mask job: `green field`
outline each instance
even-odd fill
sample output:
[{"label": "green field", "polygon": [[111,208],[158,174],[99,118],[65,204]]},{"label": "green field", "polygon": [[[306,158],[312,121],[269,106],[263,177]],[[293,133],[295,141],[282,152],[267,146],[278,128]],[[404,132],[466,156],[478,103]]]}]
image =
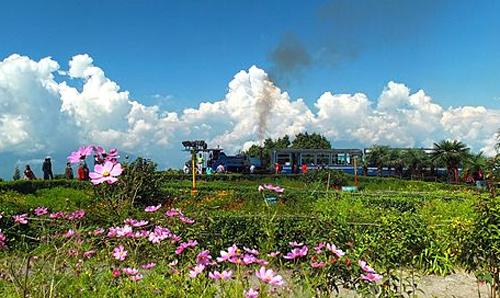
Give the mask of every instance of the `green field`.
[{"label": "green field", "polygon": [[[7,239],[6,246],[0,253],[0,297],[128,297],[132,296],[199,297],[243,297],[243,291],[252,287],[260,292],[260,296],[298,297],[331,296],[344,287],[364,296],[405,296],[418,294],[418,285],[413,285],[414,277],[429,274],[445,275],[460,269],[473,267],[468,259],[470,250],[474,245],[478,214],[475,208],[481,202],[491,200],[488,193],[477,191],[466,186],[452,186],[448,184],[376,178],[363,178],[360,183],[361,191],[352,193],[338,191],[327,185],[322,177],[309,177],[302,179],[282,177],[228,177],[199,182],[197,195],[192,196],[190,181],[182,177],[163,175],[156,197],[137,198],[134,207],[112,206],[90,184],[60,182],[5,182],[0,185],[0,207],[3,213],[0,226]],[[216,262],[194,278],[187,276],[196,264],[196,255],[203,250],[209,250],[213,259],[233,244],[258,250],[262,259],[285,279],[285,285],[277,287],[259,281],[254,274],[261,266],[255,263],[245,264]],[[197,240],[198,244],[179,254],[174,252],[178,245],[168,241],[154,244],[145,237],[105,237],[109,227],[121,227],[126,218],[149,221],[148,225],[134,230],[153,229],[153,224],[165,227],[184,241]],[[85,217],[76,220],[50,219],[47,215],[35,216],[32,211],[41,205],[49,208],[50,212],[63,211],[67,214],[78,209],[86,210]],[[283,255],[292,250],[289,242],[302,242],[310,248],[308,254],[293,260],[266,256],[268,252],[280,251]],[[286,188],[275,203],[267,203],[257,189],[261,183],[273,183]],[[360,280],[364,270],[356,263],[364,259],[383,279],[375,282]],[[133,282],[127,276],[113,277],[112,269],[139,268],[142,280]],[[346,254],[340,257],[325,251],[317,254],[313,248],[320,242],[333,243]],[[176,218],[162,215],[171,208],[179,208],[187,217],[195,220],[195,224],[186,224]],[[212,280],[206,275],[213,270],[233,270],[231,280]],[[112,250],[122,244],[129,253],[125,261],[113,259]],[[13,223],[11,216],[28,213],[28,224]],[[144,211],[145,205],[163,204],[160,210],[150,213]],[[478,275],[487,271],[485,263],[475,267]],[[141,269],[139,265],[152,262],[157,265],[151,269]],[[311,263],[326,262],[325,267],[313,268]],[[107,229],[101,236],[92,234],[98,228]],[[343,177],[343,184],[352,184],[351,177]],[[68,230],[76,233],[68,236]],[[177,265],[168,264],[177,260]]]}]

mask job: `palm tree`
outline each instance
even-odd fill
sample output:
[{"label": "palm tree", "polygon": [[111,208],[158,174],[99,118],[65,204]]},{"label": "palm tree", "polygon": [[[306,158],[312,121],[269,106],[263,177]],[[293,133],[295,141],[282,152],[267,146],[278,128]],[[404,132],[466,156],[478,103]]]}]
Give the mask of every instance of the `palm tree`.
[{"label": "palm tree", "polygon": [[421,177],[423,168],[424,168],[426,162],[427,156],[426,154],[423,150],[419,149],[409,149],[404,152],[404,161],[408,169],[410,176],[411,177],[416,175]]},{"label": "palm tree", "polygon": [[400,149],[391,149],[388,155],[388,159],[387,164],[388,162],[389,170],[394,167],[394,174],[400,177],[401,178],[403,174],[404,162],[404,151]]},{"label": "palm tree", "polygon": [[487,160],[483,155],[483,152],[481,152],[477,154],[470,154],[464,162],[464,173],[463,177],[471,177],[475,180],[483,179],[482,178],[484,169],[486,168]]},{"label": "palm tree", "polygon": [[377,176],[382,176],[382,170],[383,166],[387,164],[389,151],[389,147],[385,146],[373,145],[369,150],[369,151],[367,155],[367,159],[369,163],[375,165],[377,168]]},{"label": "palm tree", "polygon": [[449,140],[442,140],[439,142],[434,144],[432,155],[432,160],[438,160],[442,162],[447,166],[448,176],[451,182],[452,173],[453,173],[454,181],[458,183],[458,168],[461,162],[465,160],[469,152],[469,149],[466,144],[456,140],[451,141]]}]

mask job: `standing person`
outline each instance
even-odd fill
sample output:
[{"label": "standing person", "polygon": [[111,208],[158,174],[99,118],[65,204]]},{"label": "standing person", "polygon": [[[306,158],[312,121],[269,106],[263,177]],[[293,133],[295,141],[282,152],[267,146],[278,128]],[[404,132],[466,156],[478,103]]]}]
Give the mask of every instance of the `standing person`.
[{"label": "standing person", "polygon": [[65,175],[66,179],[72,180],[74,178],[73,171],[71,165],[71,163],[69,162],[67,162],[65,170]]},{"label": "standing person", "polygon": [[185,163],[183,169],[184,174],[189,174],[190,172],[190,171],[189,167],[187,163]]},{"label": "standing person", "polygon": [[253,174],[255,173],[255,168],[256,168],[254,164],[253,163],[250,167],[250,173]]},{"label": "standing person", "polygon": [[77,176],[78,180],[82,181],[85,180],[85,175],[83,166],[83,162],[80,162],[78,167],[77,170]]},{"label": "standing person", "polygon": [[26,167],[24,171],[24,177],[22,177],[26,180],[35,180],[36,178],[35,174],[34,174],[29,165],[26,165]]},{"label": "standing person", "polygon": [[52,170],[51,160],[50,157],[46,157],[42,165],[42,169],[44,177],[44,180],[53,179],[54,179],[53,175]]},{"label": "standing person", "polygon": [[308,171],[308,167],[306,163],[303,163],[301,169],[303,174],[306,174]]},{"label": "standing person", "polygon": [[89,170],[85,162],[81,162],[78,167],[77,172],[78,180],[83,181],[89,180]]},{"label": "standing person", "polygon": [[83,163],[83,170],[84,176],[84,180],[90,180],[89,175],[89,169],[85,161]]},{"label": "standing person", "polygon": [[198,174],[200,174],[200,176],[203,172],[203,165],[204,159],[202,153],[199,153],[198,157],[197,158],[197,166]]},{"label": "standing person", "polygon": [[275,173],[276,175],[280,173],[280,169],[281,167],[278,161],[275,165]]}]

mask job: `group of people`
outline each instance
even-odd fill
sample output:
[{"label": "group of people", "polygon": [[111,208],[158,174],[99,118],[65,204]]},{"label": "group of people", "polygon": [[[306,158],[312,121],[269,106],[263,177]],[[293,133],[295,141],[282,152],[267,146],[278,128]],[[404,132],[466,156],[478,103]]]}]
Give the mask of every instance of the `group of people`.
[{"label": "group of people", "polygon": [[[51,158],[47,156],[42,164],[43,180],[49,180],[54,179],[54,175],[53,175]],[[81,161],[77,169],[77,179],[82,181],[89,180],[89,169],[85,161]],[[30,165],[26,165],[23,174],[23,179],[28,180],[36,180],[37,178],[31,168]],[[75,179],[71,163],[67,162],[66,165],[64,175],[65,178],[70,180]]]},{"label": "group of people", "polygon": [[[302,174],[306,174],[307,173],[309,169],[307,163],[302,163],[300,170]],[[276,163],[275,164],[275,174],[280,174],[282,171],[282,165],[278,162]],[[297,165],[295,164],[293,164],[292,169],[292,173],[298,173]]]},{"label": "group of people", "polygon": [[[54,179],[54,174],[53,176],[51,158],[47,156],[42,164],[43,179],[45,180]],[[23,179],[28,180],[33,180],[37,179],[34,173],[29,165],[26,165],[25,169],[23,173]]]},{"label": "group of people", "polygon": [[[196,165],[196,171],[199,175],[203,174],[204,164],[204,158],[202,154],[201,153],[196,156],[196,162],[195,167]],[[215,169],[215,173],[219,174],[227,172],[223,164],[219,164]],[[183,167],[183,171],[186,175],[187,174],[191,173],[191,167],[190,162],[186,162]],[[210,165],[209,163],[205,169],[205,174],[209,176],[213,174],[214,174],[214,171],[211,164]]]}]

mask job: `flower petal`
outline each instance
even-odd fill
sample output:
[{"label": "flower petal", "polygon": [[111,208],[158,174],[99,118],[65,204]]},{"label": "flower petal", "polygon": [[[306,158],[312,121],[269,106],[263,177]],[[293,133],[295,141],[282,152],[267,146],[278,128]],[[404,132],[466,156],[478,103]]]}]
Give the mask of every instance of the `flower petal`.
[{"label": "flower petal", "polygon": [[111,176],[116,176],[114,177],[121,175],[123,171],[123,170],[120,163],[116,163],[113,168],[110,172]]}]

